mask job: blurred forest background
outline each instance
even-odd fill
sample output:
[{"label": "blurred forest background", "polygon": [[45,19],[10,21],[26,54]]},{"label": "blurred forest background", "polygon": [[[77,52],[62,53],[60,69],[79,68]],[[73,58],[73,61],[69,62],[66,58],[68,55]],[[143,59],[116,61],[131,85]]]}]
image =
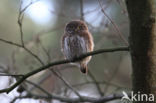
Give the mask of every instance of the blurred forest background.
[{"label": "blurred forest background", "polygon": [[[88,24],[89,31],[93,34],[95,46],[94,51],[102,48],[111,48],[116,47],[125,46],[124,42],[120,38],[119,33],[115,30],[114,26],[103,13],[99,4],[97,0],[82,0],[83,2],[80,0],[40,0],[30,5],[24,12],[24,17],[22,21],[23,37],[24,43],[26,48],[27,48],[35,54],[46,64],[57,60],[61,60],[64,58],[61,52],[61,46],[60,42],[65,26],[69,21],[84,18],[84,21]],[[86,96],[97,97],[101,95],[108,95],[114,93],[120,93],[123,91],[127,91],[131,89],[131,63],[130,56],[128,52],[113,52],[109,53],[105,53],[93,56],[89,64],[89,74],[87,75],[82,74],[78,68],[69,64],[61,65],[53,67],[54,73],[49,70],[45,70],[28,78],[28,80],[38,85],[50,93],[71,97],[76,96],[64,83],[59,77],[58,79],[58,74],[82,95]],[[0,40],[0,72],[2,73],[6,72],[12,74],[24,74],[29,72],[41,66],[42,66],[32,55],[22,48],[5,43]],[[0,7],[0,38],[6,40],[11,41],[15,43],[21,44],[20,29],[18,24],[18,20],[20,5],[20,0],[1,0]],[[106,13],[118,27],[121,32],[127,41],[128,40],[129,30],[129,24],[128,17],[125,5],[124,0],[101,0],[101,3]],[[0,89],[6,88],[11,84],[15,82],[15,79],[5,76],[0,76]],[[13,100],[14,96],[19,96],[19,93],[14,92],[16,91],[15,89],[13,94],[0,94],[0,98],[3,102],[1,103],[8,103]],[[23,87],[30,92],[39,94],[43,94],[40,90],[26,82]],[[21,7],[24,8],[32,1],[30,0],[23,0]],[[43,101],[41,102],[61,103],[55,99],[50,101]],[[20,100],[19,99],[13,102],[17,103],[25,103],[24,99]],[[35,101],[27,99],[27,102],[32,103],[38,103],[41,101]],[[108,102],[111,103],[120,103],[120,100]],[[83,10],[83,13],[80,11]]]}]

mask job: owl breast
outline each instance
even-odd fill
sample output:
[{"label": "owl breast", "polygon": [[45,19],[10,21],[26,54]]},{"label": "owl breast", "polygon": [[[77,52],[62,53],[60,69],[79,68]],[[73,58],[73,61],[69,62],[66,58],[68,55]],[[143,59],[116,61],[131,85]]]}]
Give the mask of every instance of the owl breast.
[{"label": "owl breast", "polygon": [[64,46],[63,45],[64,49],[63,47],[64,54],[67,59],[71,59],[75,57],[78,57],[83,54],[87,52],[88,50],[87,43],[84,38],[79,36],[80,35],[75,35],[71,36],[67,36],[65,37],[63,42]]}]

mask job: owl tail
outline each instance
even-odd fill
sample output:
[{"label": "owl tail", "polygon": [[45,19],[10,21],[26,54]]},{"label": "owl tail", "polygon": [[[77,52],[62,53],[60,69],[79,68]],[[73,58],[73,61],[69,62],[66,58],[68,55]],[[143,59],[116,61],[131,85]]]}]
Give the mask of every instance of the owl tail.
[{"label": "owl tail", "polygon": [[87,64],[81,63],[80,64],[80,69],[82,73],[87,74],[88,73],[88,69]]}]

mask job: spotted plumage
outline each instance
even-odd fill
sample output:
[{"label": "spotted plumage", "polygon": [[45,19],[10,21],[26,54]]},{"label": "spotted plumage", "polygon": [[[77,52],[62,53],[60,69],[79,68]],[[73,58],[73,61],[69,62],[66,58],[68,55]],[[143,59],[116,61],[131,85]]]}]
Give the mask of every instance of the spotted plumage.
[{"label": "spotted plumage", "polygon": [[[70,22],[66,25],[64,33],[62,37],[62,50],[64,55],[66,59],[70,59],[70,60],[74,58],[74,57],[78,57],[83,54],[88,52],[93,51],[94,46],[93,39],[91,34],[88,30],[87,26],[84,22],[79,20],[75,20]],[[91,58],[91,56],[85,58],[84,59],[74,63],[75,64],[79,67],[82,73],[87,73],[88,67],[87,69],[87,65]]]}]

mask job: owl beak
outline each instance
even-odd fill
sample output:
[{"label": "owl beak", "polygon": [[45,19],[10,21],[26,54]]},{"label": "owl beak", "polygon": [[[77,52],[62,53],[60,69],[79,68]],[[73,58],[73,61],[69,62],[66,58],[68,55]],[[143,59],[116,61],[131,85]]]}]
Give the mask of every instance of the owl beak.
[{"label": "owl beak", "polygon": [[79,26],[78,26],[75,31],[79,31],[80,27],[79,29]]}]

